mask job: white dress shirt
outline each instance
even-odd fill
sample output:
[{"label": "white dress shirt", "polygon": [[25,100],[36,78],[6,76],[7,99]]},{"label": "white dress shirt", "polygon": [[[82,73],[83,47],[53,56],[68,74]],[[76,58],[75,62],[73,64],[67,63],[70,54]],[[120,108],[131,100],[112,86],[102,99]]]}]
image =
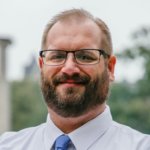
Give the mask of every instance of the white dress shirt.
[{"label": "white dress shirt", "polygon": [[[146,135],[139,132],[131,128],[124,125],[122,125],[113,121],[111,115],[109,107],[107,106],[104,112],[92,120],[88,122],[79,128],[68,134],[72,142],[69,146],[69,150],[150,150],[150,135]],[[18,132],[8,132],[3,134],[0,138],[0,150],[54,150],[53,146],[56,138],[61,135],[64,134],[61,130],[57,128],[50,118],[48,114],[47,121],[47,122],[38,126],[30,128],[25,129]]]}]

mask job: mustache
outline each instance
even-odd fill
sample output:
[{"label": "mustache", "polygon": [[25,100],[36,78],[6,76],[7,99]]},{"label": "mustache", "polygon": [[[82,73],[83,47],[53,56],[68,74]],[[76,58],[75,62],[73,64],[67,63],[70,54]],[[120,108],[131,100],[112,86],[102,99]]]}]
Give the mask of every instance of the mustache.
[{"label": "mustache", "polygon": [[72,80],[74,82],[78,84],[88,84],[90,81],[90,77],[86,75],[82,75],[76,74],[70,75],[72,76],[65,74],[61,74],[63,75],[58,75],[53,78],[53,83],[54,85],[58,85],[58,84],[67,82],[68,80]]}]

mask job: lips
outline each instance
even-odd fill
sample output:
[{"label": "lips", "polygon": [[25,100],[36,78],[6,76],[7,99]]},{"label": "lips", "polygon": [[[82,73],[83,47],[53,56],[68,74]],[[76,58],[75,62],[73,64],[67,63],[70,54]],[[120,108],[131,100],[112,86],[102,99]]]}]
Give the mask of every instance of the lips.
[{"label": "lips", "polygon": [[73,84],[75,85],[84,84],[88,84],[90,80],[90,77],[86,76],[82,76],[78,75],[69,76],[65,74],[61,75],[58,75],[54,77],[53,82],[54,85],[63,84],[71,84],[69,85]]},{"label": "lips", "polygon": [[65,81],[61,81],[60,84],[84,84],[84,83],[80,81],[71,80],[67,80]]}]

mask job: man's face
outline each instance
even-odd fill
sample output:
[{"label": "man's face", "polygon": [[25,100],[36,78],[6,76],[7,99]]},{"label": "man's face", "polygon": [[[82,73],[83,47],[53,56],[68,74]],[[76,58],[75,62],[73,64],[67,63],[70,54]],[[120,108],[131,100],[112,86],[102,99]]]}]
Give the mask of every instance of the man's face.
[{"label": "man's face", "polygon": [[[39,61],[41,69],[41,73],[42,91],[46,102],[49,108],[56,112],[58,114],[64,117],[75,117],[79,116],[104,103],[107,97],[109,89],[109,81],[110,73],[108,68],[104,61],[104,57],[102,55],[99,63],[94,65],[82,65],[76,64],[73,54],[69,53],[65,64],[57,66],[50,66],[44,65],[40,57]],[[101,48],[101,40],[102,34],[100,30],[96,24],[90,20],[88,20],[83,23],[65,23],[59,22],[55,24],[49,32],[47,38],[46,45],[46,49],[51,49],[68,50],[66,51],[72,50],[76,50],[90,48]]]}]

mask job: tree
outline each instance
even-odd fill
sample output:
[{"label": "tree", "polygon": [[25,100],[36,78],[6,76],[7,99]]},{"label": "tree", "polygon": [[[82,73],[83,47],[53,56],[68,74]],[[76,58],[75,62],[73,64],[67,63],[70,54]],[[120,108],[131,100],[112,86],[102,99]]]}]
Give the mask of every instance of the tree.
[{"label": "tree", "polygon": [[12,120],[13,130],[17,130],[22,129],[26,127],[34,126],[45,121],[46,119],[46,112],[47,114],[46,106],[44,103],[40,88],[37,82],[33,81],[23,80],[25,81],[16,81],[11,83],[12,94]]},{"label": "tree", "polygon": [[112,94],[110,98],[110,102],[109,102],[111,106],[114,119],[124,124],[126,124],[130,126],[143,132],[149,133],[150,131],[150,123],[149,119],[150,113],[150,27],[143,27],[132,34],[133,45],[132,46],[127,48],[121,53],[117,54],[118,58],[126,62],[132,63],[133,60],[137,60],[141,61],[143,69],[143,77],[134,83],[122,82],[113,85],[112,90]]},{"label": "tree", "polygon": [[134,59],[142,60],[141,62],[143,67],[144,75],[143,73],[143,78],[137,81],[138,82],[134,85],[137,87],[137,96],[144,98],[150,97],[150,63],[150,27],[143,27],[132,34],[132,37],[134,45],[131,47],[124,50],[123,53],[117,55],[122,59],[125,59],[131,62]]}]

